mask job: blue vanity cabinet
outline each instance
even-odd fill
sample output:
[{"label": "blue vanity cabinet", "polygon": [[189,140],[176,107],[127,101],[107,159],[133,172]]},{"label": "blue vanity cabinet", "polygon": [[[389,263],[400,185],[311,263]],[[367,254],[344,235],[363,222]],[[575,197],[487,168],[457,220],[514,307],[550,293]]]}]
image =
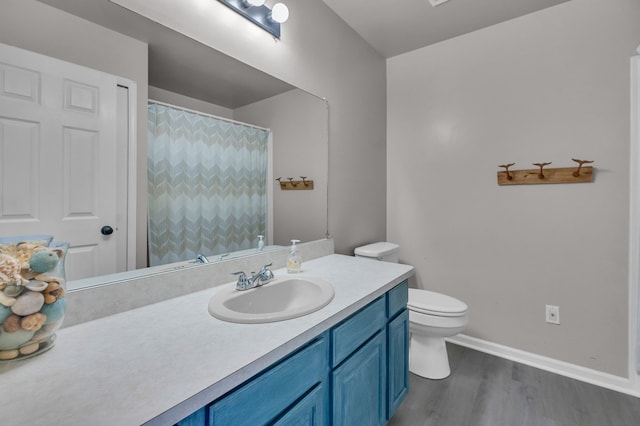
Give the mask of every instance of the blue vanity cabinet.
[{"label": "blue vanity cabinet", "polygon": [[387,331],[388,365],[387,374],[388,385],[387,404],[387,420],[390,419],[408,392],[409,376],[409,313],[407,309],[408,295],[408,281],[404,281],[387,293],[387,316],[388,320]]},{"label": "blue vanity cabinet", "polygon": [[388,369],[387,373],[388,383],[387,407],[388,407],[387,419],[390,419],[408,392],[408,379],[409,381],[408,366],[409,313],[406,309],[389,322],[387,328],[388,350]]},{"label": "blue vanity cabinet", "polygon": [[293,425],[325,425],[328,414],[328,389],[323,383],[327,381],[328,369],[328,340],[325,333],[303,347],[213,403],[200,409],[178,422],[176,426],[224,426]]},{"label": "blue vanity cabinet", "polygon": [[328,385],[321,383],[315,387],[297,403],[293,407],[289,409],[278,419],[273,424],[273,426],[299,426],[303,425],[316,426],[320,426],[328,424]]},{"label": "blue vanity cabinet", "polygon": [[331,364],[334,368],[340,364],[357,349],[365,343],[368,339],[385,326],[386,322],[386,297],[383,295],[360,310],[331,329],[331,340],[332,354]]},{"label": "blue vanity cabinet", "polygon": [[331,378],[332,388],[332,418],[334,426],[367,425],[372,426],[385,424],[386,416],[387,349],[386,334],[386,295],[383,295],[331,329],[331,365],[333,370]]},{"label": "blue vanity cabinet", "polygon": [[406,395],[408,388],[408,312],[406,308],[408,289],[406,280],[293,353],[224,396],[179,422],[178,426],[209,426],[274,425],[281,426],[362,425],[373,426],[386,424]]},{"label": "blue vanity cabinet", "polygon": [[206,407],[203,407],[189,416],[183,419],[175,425],[178,426],[202,426],[206,425],[206,421],[207,411]]},{"label": "blue vanity cabinet", "polygon": [[363,346],[332,372],[333,398],[333,410],[332,417],[334,426],[368,425],[369,426],[384,425],[386,421],[386,332],[383,328]]},{"label": "blue vanity cabinet", "polygon": [[[325,410],[328,405],[324,401],[309,403],[304,401],[304,396],[310,389],[326,380],[328,369],[326,360],[328,355],[328,343],[326,338],[320,337],[313,342],[243,385],[226,396],[209,406],[209,426],[216,426],[253,426],[269,424],[284,413],[295,409],[302,411],[311,404],[321,410]],[[326,394],[321,389],[317,394],[326,400]],[[285,418],[282,424],[289,424]]]},{"label": "blue vanity cabinet", "polygon": [[408,281],[404,281],[391,290],[336,326],[331,330],[332,348],[332,413],[333,425],[384,425],[392,416],[404,398],[408,390],[408,312],[406,307],[408,298]]}]

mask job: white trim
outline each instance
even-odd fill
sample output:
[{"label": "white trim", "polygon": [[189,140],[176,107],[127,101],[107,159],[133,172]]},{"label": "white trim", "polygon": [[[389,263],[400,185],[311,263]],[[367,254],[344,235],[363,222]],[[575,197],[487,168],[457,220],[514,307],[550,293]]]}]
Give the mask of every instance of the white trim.
[{"label": "white trim", "polygon": [[561,361],[502,345],[490,342],[461,334],[444,340],[450,341],[449,342],[520,363],[574,379],[626,394],[636,397],[640,397],[640,391],[634,388],[633,383],[629,379]]},{"label": "white trim", "polygon": [[128,79],[117,77],[117,84],[128,88],[128,144],[127,185],[127,251],[126,268],[128,271],[137,269],[136,257],[137,247],[137,155],[138,141],[137,132],[138,126],[137,83]]},{"label": "white trim", "polygon": [[640,189],[639,175],[640,161],[639,147],[640,143],[640,56],[633,56],[631,60],[630,82],[631,86],[631,103],[630,107],[631,115],[630,120],[631,124],[630,137],[630,176],[629,195],[630,207],[629,230],[629,279],[628,302],[628,367],[630,381],[636,391],[640,393],[640,382],[637,362],[639,354],[636,353],[639,338],[638,321],[638,286],[640,275],[640,201],[639,193]]}]

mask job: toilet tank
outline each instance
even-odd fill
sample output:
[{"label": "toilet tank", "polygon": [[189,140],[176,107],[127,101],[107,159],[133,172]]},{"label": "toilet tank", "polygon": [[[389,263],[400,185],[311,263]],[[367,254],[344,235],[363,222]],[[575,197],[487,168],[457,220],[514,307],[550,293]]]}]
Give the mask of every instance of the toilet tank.
[{"label": "toilet tank", "polygon": [[379,242],[370,244],[356,248],[354,252],[356,257],[365,257],[390,262],[397,263],[399,259],[398,258],[399,245],[388,242]]}]

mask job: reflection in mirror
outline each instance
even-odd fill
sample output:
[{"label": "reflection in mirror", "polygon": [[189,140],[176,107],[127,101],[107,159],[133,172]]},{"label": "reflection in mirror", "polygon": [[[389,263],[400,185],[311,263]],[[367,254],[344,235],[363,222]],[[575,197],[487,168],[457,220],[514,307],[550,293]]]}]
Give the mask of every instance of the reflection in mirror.
[{"label": "reflection in mirror", "polygon": [[266,129],[150,100],[148,108],[148,246],[150,267],[195,258],[206,264],[209,257],[252,248],[264,250],[264,238],[267,234],[267,203],[273,202],[267,199],[268,160],[271,132]]},{"label": "reflection in mirror", "polygon": [[[296,178],[303,176],[315,181],[314,191],[281,191],[274,180],[266,181],[268,217],[272,219],[273,229],[265,229],[269,245],[288,245],[290,239],[309,241],[328,236],[327,220],[328,103],[323,99],[305,92],[158,24],[105,0],[43,0],[25,7],[36,8],[39,16],[51,14],[51,21],[62,19],[48,8],[44,3],[125,35],[148,43],[149,97],[159,101],[267,128],[272,132],[273,147],[270,162],[273,177]],[[248,247],[240,251],[241,255],[251,254],[258,235],[247,235]],[[75,31],[73,19],[64,19],[65,27],[70,31]],[[86,32],[91,24],[85,22],[78,25],[77,31]],[[47,33],[35,42],[44,46],[49,42]],[[146,252],[146,244],[138,242],[138,252]],[[93,57],[79,63],[100,63]],[[147,146],[140,145],[137,150],[145,155]],[[219,254],[212,251],[211,255],[216,262]],[[96,35],[105,36],[96,25]],[[110,275],[111,279],[120,279],[124,276]],[[30,38],[37,39],[39,34],[30,34]],[[122,38],[114,37],[113,41],[123,42]],[[104,56],[102,52],[94,52],[95,56]],[[139,177],[144,175],[144,171],[138,170]],[[147,91],[139,87],[142,94]],[[138,211],[139,216],[147,213]]]},{"label": "reflection in mirror", "polygon": [[[164,157],[152,159],[155,154],[151,129],[148,137],[149,165],[159,169],[149,172],[150,195],[149,206],[158,210],[149,214],[149,255],[152,260],[152,246],[157,243],[162,253],[150,266],[171,262],[190,260],[200,253],[213,256],[238,251],[247,254],[247,249],[257,248],[259,235],[265,235],[267,245],[286,246],[293,239],[308,241],[325,237],[327,233],[327,215],[328,111],[326,102],[299,89],[292,89],[283,93],[236,108],[233,112],[234,120],[219,120],[199,111],[169,108],[178,115],[179,129],[175,129],[180,143],[170,155],[169,163],[163,150],[160,154]],[[246,144],[250,135],[268,135],[271,142],[268,166],[261,161],[267,159],[254,149],[243,149],[247,157],[243,158],[242,150],[234,154],[232,144]],[[282,191],[274,178],[278,177],[299,179],[301,175],[314,181],[314,189],[310,191]],[[154,87],[149,96],[161,100],[167,105],[191,105],[186,98]],[[206,138],[211,141],[220,127],[224,148],[216,155],[216,148],[203,143],[202,126],[208,127]],[[159,194],[161,206],[152,197],[153,176],[165,176],[160,184],[164,194]],[[259,167],[258,178],[248,182],[246,174],[254,167]],[[184,127],[187,120],[197,127],[195,133],[187,132]],[[223,206],[223,202],[235,197],[239,199],[233,207]],[[166,184],[169,179],[175,182],[175,192],[172,196]],[[159,235],[152,234],[152,227],[158,225],[154,220],[160,220]],[[264,200],[267,208],[266,219],[259,207]],[[166,251],[172,245],[191,249]],[[233,142],[230,136],[234,131],[242,135]],[[178,205],[183,199],[197,206]],[[191,183],[184,183],[190,173],[194,175]],[[266,183],[260,178],[268,167]],[[240,174],[231,175],[235,163]],[[156,121],[155,113],[150,113],[149,122]],[[198,146],[204,150],[198,156],[195,150]],[[224,190],[232,192],[227,197],[220,192]],[[204,109],[200,101],[200,109],[213,110],[212,105]],[[186,141],[192,136],[196,138],[192,144]],[[220,164],[215,164],[222,156],[225,160]],[[169,200],[173,205],[169,212]],[[167,173],[172,166],[175,171]]]}]

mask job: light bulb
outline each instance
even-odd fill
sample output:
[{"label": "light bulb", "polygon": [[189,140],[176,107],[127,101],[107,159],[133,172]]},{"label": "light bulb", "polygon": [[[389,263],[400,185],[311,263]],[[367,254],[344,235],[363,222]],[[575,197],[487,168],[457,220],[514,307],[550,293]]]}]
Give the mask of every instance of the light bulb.
[{"label": "light bulb", "polygon": [[282,23],[286,22],[289,16],[289,11],[286,5],[282,3],[276,3],[273,7],[271,13],[271,19],[278,23]]}]

